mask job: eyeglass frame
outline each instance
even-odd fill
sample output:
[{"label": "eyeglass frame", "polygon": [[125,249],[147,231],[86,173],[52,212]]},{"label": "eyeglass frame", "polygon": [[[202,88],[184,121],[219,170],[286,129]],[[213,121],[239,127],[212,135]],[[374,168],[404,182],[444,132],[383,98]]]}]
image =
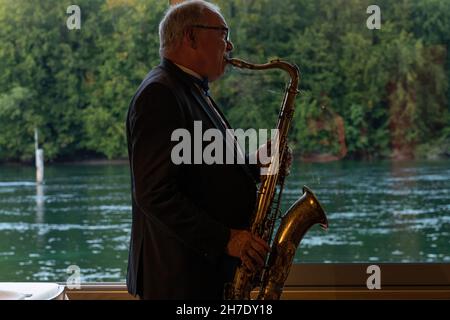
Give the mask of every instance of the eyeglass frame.
[{"label": "eyeglass frame", "polygon": [[220,26],[213,26],[201,25],[197,24],[195,25],[191,25],[191,27],[205,29],[216,30],[225,31],[226,33],[225,40],[228,42],[230,42],[230,30],[228,27]]}]

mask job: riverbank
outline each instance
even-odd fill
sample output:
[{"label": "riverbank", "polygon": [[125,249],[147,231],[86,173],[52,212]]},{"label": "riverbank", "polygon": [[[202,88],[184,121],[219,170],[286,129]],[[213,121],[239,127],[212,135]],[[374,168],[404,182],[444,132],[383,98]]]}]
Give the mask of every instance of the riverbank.
[{"label": "riverbank", "polygon": [[[409,161],[446,160],[450,159],[450,143],[446,144],[444,143],[438,144],[421,145],[416,148],[415,152],[410,151],[410,152],[396,150],[392,151],[391,155],[386,157],[355,158],[349,157],[346,148],[342,148],[338,154],[325,153],[309,154],[303,154],[294,151],[294,159],[307,163],[322,163],[339,161],[344,160],[369,161],[384,160],[396,162]],[[68,159],[68,158],[49,161],[45,161],[45,165],[66,165],[119,165],[128,164],[128,158],[109,159],[98,157],[91,157],[87,156],[74,159]],[[34,158],[33,160],[21,161],[4,161],[0,160],[0,165],[35,166]]]},{"label": "riverbank", "polygon": [[[445,155],[443,156],[438,156],[434,155],[429,157],[418,157],[414,158],[402,156],[395,156],[387,158],[359,159],[351,159],[341,158],[338,156],[330,154],[322,154],[302,155],[294,153],[294,159],[304,163],[323,163],[341,161],[349,160],[358,161],[374,161],[378,160],[383,161],[401,162],[406,161],[438,161],[450,159],[450,156]],[[45,165],[90,165],[94,166],[99,165],[128,165],[129,163],[128,159],[100,159],[96,158],[94,159],[70,160],[45,162]],[[35,166],[35,163],[30,161],[23,162],[13,161],[0,161],[0,165],[15,166]]]},{"label": "riverbank", "polygon": [[[57,161],[45,162],[45,165],[102,165],[120,165],[129,164],[128,159],[85,159],[81,160],[73,160],[69,161],[67,160],[61,161]],[[35,162],[25,161],[27,162],[9,161],[3,161],[5,162],[0,161],[0,165],[17,166],[35,166]]]}]

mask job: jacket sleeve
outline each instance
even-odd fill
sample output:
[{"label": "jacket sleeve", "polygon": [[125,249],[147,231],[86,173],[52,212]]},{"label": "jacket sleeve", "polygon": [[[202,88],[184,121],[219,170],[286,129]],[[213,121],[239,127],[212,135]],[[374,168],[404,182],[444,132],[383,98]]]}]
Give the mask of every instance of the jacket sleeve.
[{"label": "jacket sleeve", "polygon": [[172,132],[176,129],[186,127],[182,115],[181,108],[174,95],[169,88],[161,84],[153,83],[148,86],[136,100],[128,118],[128,137],[131,150],[130,158],[132,174],[134,178],[133,192],[136,204],[146,217],[185,244],[205,257],[213,259],[224,253],[229,237],[229,229],[212,218],[199,208],[187,197],[181,192],[178,184],[182,168],[171,161],[171,151],[176,142],[171,141]]}]

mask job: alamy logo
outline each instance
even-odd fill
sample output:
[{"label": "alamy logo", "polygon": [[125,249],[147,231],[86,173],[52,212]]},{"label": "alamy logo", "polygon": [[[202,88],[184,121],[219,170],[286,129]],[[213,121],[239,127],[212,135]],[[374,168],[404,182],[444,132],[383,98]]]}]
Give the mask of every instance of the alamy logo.
[{"label": "alamy logo", "polygon": [[381,29],[381,10],[379,6],[377,5],[371,5],[367,7],[366,13],[371,14],[368,18],[366,22],[366,25],[368,29],[372,30],[377,29],[377,30]]},{"label": "alamy logo", "polygon": [[[243,129],[226,129],[225,136],[221,130],[214,128],[207,129],[203,132],[201,121],[194,121],[193,136],[190,131],[184,128],[180,128],[173,131],[171,137],[171,141],[178,142],[172,149],[171,154],[171,159],[173,163],[177,165],[186,164],[251,164],[261,164],[261,175],[277,174],[279,165],[279,137],[277,129],[268,130],[266,129],[248,129],[244,131]],[[249,152],[247,158],[245,155],[248,150],[258,150],[258,141],[266,141],[271,139],[270,148],[265,148],[259,149],[258,154]],[[271,164],[269,173],[269,164]]]},{"label": "alamy logo", "polygon": [[67,268],[66,272],[71,275],[67,278],[66,285],[68,289],[80,289],[81,287],[81,280],[80,267],[76,265],[71,265]]},{"label": "alamy logo", "polygon": [[81,10],[79,6],[77,5],[72,5],[67,8],[66,13],[71,15],[67,18],[66,25],[69,30],[73,30],[75,29],[80,30],[81,28]]},{"label": "alamy logo", "polygon": [[377,289],[381,289],[381,270],[379,266],[377,265],[369,265],[366,271],[367,274],[371,274],[368,278],[366,282],[366,285],[369,290]]}]

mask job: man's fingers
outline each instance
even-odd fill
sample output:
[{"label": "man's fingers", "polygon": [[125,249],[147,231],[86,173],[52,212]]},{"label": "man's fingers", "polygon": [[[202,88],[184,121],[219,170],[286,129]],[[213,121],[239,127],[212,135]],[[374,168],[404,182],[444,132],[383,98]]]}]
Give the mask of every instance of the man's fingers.
[{"label": "man's fingers", "polygon": [[288,161],[286,161],[289,166],[291,164],[293,159],[292,151],[288,146],[287,151],[287,158],[286,160]]},{"label": "man's fingers", "polygon": [[252,271],[252,272],[256,270],[256,267],[253,262],[251,258],[245,257],[247,258],[243,258],[242,261],[243,265],[250,271]]},{"label": "man's fingers", "polygon": [[252,241],[250,247],[249,246],[245,252],[246,255],[251,258],[254,263],[258,268],[262,268],[264,265],[270,248],[269,248],[265,242],[260,239],[261,243],[256,241]]},{"label": "man's fingers", "polygon": [[284,170],[284,176],[289,176],[290,174],[290,169],[289,165],[285,167]]},{"label": "man's fingers", "polygon": [[270,249],[266,242],[258,237],[254,236],[249,233],[250,237],[245,244],[241,252],[241,259],[242,263],[245,267],[251,271],[256,271],[264,266],[267,254]]},{"label": "man's fingers", "polygon": [[270,249],[269,245],[265,241],[260,238],[256,236],[253,236],[252,239],[253,240],[251,244],[252,244],[253,248],[259,252],[264,253],[264,254],[271,250]]},{"label": "man's fingers", "polygon": [[265,262],[258,252],[251,248],[246,251],[246,254],[252,262],[255,267],[260,267],[264,266]]},{"label": "man's fingers", "polygon": [[264,267],[265,263],[265,261],[261,258],[257,252],[252,249],[248,249],[245,253],[241,259],[244,266],[248,269],[253,272],[260,270]]},{"label": "man's fingers", "polygon": [[[248,240],[248,241],[244,247],[242,253],[250,256],[256,260],[258,258],[265,259],[266,256],[270,248],[262,239],[252,236],[252,238]],[[258,257],[254,256],[258,254]]]},{"label": "man's fingers", "polygon": [[242,261],[242,265],[249,270],[253,271],[257,271],[263,267],[266,261],[267,255],[270,250],[269,245],[265,241],[258,237],[253,235],[249,231],[239,230],[231,230],[231,240],[229,241],[229,245],[227,245],[227,253],[233,256],[239,257]]}]

